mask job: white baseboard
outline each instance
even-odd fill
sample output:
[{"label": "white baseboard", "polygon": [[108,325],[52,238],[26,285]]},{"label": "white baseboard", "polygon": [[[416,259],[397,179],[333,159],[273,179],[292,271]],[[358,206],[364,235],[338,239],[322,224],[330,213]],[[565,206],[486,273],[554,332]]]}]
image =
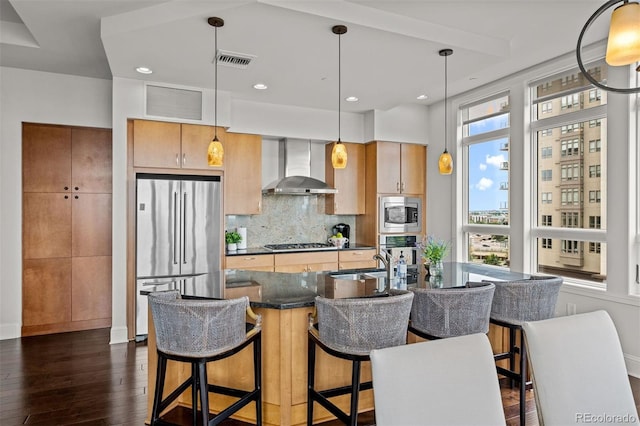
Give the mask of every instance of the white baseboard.
[{"label": "white baseboard", "polygon": [[633,377],[640,378],[640,357],[635,356],[627,354],[624,354],[625,362],[627,369],[628,374]]},{"label": "white baseboard", "polygon": [[110,339],[110,344],[113,344],[124,343],[128,342],[128,329],[125,325],[125,327],[113,327],[111,328]]},{"label": "white baseboard", "polygon": [[4,324],[0,325],[0,340],[4,340],[16,338],[21,338],[21,324],[15,323],[13,324]]}]

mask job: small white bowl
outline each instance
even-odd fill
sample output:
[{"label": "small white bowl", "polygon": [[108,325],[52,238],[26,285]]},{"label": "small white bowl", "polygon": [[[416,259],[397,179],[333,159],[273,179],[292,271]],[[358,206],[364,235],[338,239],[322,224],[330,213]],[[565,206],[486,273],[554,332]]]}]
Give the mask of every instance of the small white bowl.
[{"label": "small white bowl", "polygon": [[349,242],[348,238],[343,238],[345,237],[339,238],[330,237],[328,240],[329,243],[335,246],[339,249],[343,248],[345,243]]}]

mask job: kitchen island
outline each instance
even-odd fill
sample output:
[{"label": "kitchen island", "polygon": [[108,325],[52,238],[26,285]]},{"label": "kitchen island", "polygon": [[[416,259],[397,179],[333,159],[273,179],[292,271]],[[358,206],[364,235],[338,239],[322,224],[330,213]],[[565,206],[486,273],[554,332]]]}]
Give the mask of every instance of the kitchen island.
[{"label": "kitchen island", "polygon": [[[262,336],[263,376],[263,421],[265,425],[306,425],[307,378],[307,337],[308,315],[314,310],[314,300],[317,295],[328,297],[353,297],[370,295],[384,290],[386,283],[384,270],[375,270],[369,275],[363,276],[360,270],[343,270],[336,272],[283,273],[239,270],[220,271],[219,288],[183,288],[182,293],[186,296],[211,298],[221,294],[226,298],[248,295],[253,310],[263,316]],[[252,365],[252,352],[249,347],[233,357],[211,364],[208,370],[209,380],[216,384],[248,389],[253,386],[252,368],[241,368]],[[325,388],[349,385],[351,381],[351,365],[347,361],[331,357],[322,351],[317,351],[316,384],[318,388]],[[452,285],[463,284],[468,280],[494,276],[498,279],[512,279],[524,276],[476,265],[450,267]],[[157,360],[153,322],[149,317],[148,357],[149,383],[148,413],[151,412]],[[169,391],[190,376],[190,366],[169,361],[165,389]],[[232,398],[214,394],[210,399],[212,412],[217,412],[232,402]],[[373,392],[369,390],[361,393],[359,404],[359,412],[373,410]],[[255,423],[255,408],[250,404],[233,417],[243,421]],[[314,423],[325,421],[335,417],[318,405],[314,410]],[[349,405],[349,395],[333,398],[345,411]],[[191,407],[191,398],[188,390],[176,404]],[[362,381],[370,380],[371,376],[369,363],[363,363]],[[501,336],[495,336],[495,344],[501,345]],[[417,285],[432,285],[426,280]],[[362,278],[357,280],[349,279],[350,276]]]}]

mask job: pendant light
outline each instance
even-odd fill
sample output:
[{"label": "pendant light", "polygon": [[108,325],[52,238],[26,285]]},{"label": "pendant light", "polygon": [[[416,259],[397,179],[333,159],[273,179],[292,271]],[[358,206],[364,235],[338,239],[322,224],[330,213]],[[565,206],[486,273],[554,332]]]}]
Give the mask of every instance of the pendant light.
[{"label": "pendant light", "polygon": [[214,138],[209,144],[207,153],[209,166],[222,166],[223,162],[224,150],[221,142],[219,141],[217,133],[217,112],[218,108],[217,101],[217,88],[218,66],[217,31],[218,27],[222,27],[224,23],[223,19],[216,17],[210,17],[207,22],[215,28],[215,49],[214,53],[215,57],[214,65],[215,72],[214,95]]},{"label": "pendant light", "polygon": [[[624,3],[614,9],[611,15],[608,40],[605,59],[609,66],[622,66],[634,64],[640,61],[640,3],[626,0],[610,0],[601,6],[587,21],[582,29],[578,38],[576,53],[578,65],[584,77],[597,87],[607,91],[628,94],[640,92],[640,87],[622,88],[608,86],[599,82],[586,70],[581,57],[582,40],[584,35],[594,21],[606,10],[619,3]],[[640,66],[636,70],[640,72]]]},{"label": "pendant light", "polygon": [[347,27],[343,25],[337,25],[332,27],[332,32],[338,36],[338,111],[338,140],[334,144],[331,157],[332,165],[334,169],[342,169],[346,167],[347,163],[347,153],[346,146],[341,141],[340,134],[341,120],[340,122],[341,110],[341,35],[347,33]]},{"label": "pendant light", "polygon": [[451,154],[447,150],[447,85],[447,57],[453,54],[453,49],[443,49],[439,51],[439,56],[444,56],[445,60],[445,81],[444,114],[444,137],[445,147],[444,152],[440,155],[438,163],[439,169],[440,174],[444,175],[448,175],[452,174],[453,168],[453,162]]}]

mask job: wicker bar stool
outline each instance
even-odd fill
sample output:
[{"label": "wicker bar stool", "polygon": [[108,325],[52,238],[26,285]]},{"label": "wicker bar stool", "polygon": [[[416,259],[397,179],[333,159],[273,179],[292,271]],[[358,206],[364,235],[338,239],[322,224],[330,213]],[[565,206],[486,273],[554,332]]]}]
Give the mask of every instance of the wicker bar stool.
[{"label": "wicker bar stool", "polygon": [[[507,352],[494,354],[495,361],[509,359],[509,369],[497,366],[498,373],[519,384],[520,425],[525,425],[525,404],[526,387],[532,383],[527,380],[527,362],[525,344],[522,328],[524,322],[548,319],[554,317],[556,304],[560,288],[563,281],[561,277],[548,276],[550,277],[535,276],[525,280],[507,281],[492,281],[496,287],[491,308],[490,323],[509,329],[509,348]],[[520,354],[519,368],[516,371],[516,354]],[[516,343],[516,333],[519,329],[520,337]]]},{"label": "wicker bar stool", "polygon": [[[405,344],[412,301],[414,296],[410,291],[392,290],[388,296],[344,299],[329,299],[318,296],[315,300],[316,311],[309,317],[308,346],[308,380],[307,425],[312,425],[314,402],[317,402],[347,425],[357,426],[359,391],[372,389],[372,381],[360,383],[361,362],[370,360],[369,354],[372,349],[378,349]],[[323,390],[315,390],[315,371],[316,345],[331,356],[352,361],[352,385]],[[349,414],[344,412],[328,399],[345,394],[351,394]],[[317,324],[315,322],[317,313]]]},{"label": "wicker bar stool", "polygon": [[[151,425],[165,425],[170,424],[159,417],[163,411],[178,397],[190,387],[192,395],[193,425],[197,424],[198,393],[201,410],[201,421],[203,425],[217,425],[250,402],[255,401],[257,425],[262,424],[261,371],[261,316],[253,313],[249,306],[248,297],[224,300],[182,299],[177,290],[162,292],[157,292],[149,294],[149,303],[155,328],[158,359],[157,370],[157,378],[151,420]],[[229,357],[239,352],[250,344],[253,344],[254,380],[254,389],[249,391],[208,384],[206,363]],[[167,360],[191,363],[191,376],[163,399]],[[209,420],[209,392],[222,394],[239,398],[236,402]],[[247,315],[255,320],[255,325],[245,323]]]},{"label": "wicker bar stool", "polygon": [[489,321],[493,296],[495,289],[495,285],[491,283],[468,283],[466,287],[439,289],[413,288],[414,298],[411,311],[411,318],[408,331],[425,339],[431,340],[480,333],[487,334],[489,327]]}]

